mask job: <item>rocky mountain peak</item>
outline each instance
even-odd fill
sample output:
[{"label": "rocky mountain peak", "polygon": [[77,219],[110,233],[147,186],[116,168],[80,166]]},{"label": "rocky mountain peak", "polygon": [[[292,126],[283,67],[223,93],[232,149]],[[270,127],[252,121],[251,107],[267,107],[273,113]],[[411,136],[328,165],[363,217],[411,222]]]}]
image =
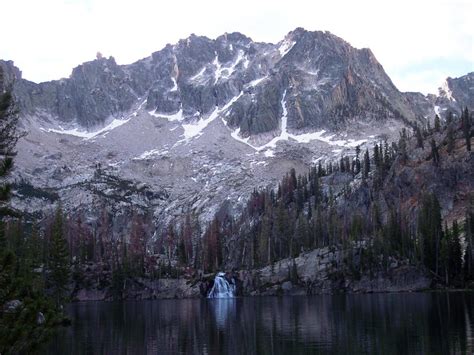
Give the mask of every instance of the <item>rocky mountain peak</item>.
[{"label": "rocky mountain peak", "polygon": [[244,45],[248,45],[252,43],[252,39],[239,32],[233,32],[231,33],[226,33],[216,38],[216,42],[223,43],[237,44]]},{"label": "rocky mountain peak", "polygon": [[22,76],[20,69],[15,66],[13,61],[8,61],[0,60],[0,67],[2,74],[0,78],[0,89],[2,90],[13,85],[13,83],[18,81],[21,80]]},{"label": "rocky mountain peak", "polygon": [[[408,122],[422,119],[426,110],[419,110],[414,100],[398,91],[370,49],[356,49],[342,39],[328,32],[313,31],[297,28],[287,34],[283,40],[275,44],[253,42],[249,37],[237,32],[223,34],[214,40],[193,34],[173,45],[169,44],[149,57],[128,65],[117,65],[113,57],[96,59],[74,68],[69,79],[38,84],[19,83],[17,92],[25,113],[32,115],[40,111],[56,121],[89,129],[100,126],[109,121],[126,117],[138,106],[156,115],[178,121],[184,124],[197,124],[211,118],[216,109],[230,128],[238,130],[241,138],[269,134],[278,134],[285,111],[288,129],[293,131],[326,129],[337,130],[353,124],[393,118]],[[449,104],[449,90],[440,91],[440,97]],[[467,84],[450,83],[448,87]],[[471,104],[468,97],[461,100]]]}]

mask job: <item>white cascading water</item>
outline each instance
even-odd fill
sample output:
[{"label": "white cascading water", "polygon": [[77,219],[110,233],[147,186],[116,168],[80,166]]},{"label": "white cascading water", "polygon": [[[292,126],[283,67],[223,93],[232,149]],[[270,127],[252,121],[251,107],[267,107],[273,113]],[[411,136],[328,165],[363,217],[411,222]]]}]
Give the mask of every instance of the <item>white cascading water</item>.
[{"label": "white cascading water", "polygon": [[235,284],[233,280],[229,283],[225,277],[225,273],[220,272],[215,276],[214,284],[211,290],[208,295],[208,298],[233,298],[235,295]]}]

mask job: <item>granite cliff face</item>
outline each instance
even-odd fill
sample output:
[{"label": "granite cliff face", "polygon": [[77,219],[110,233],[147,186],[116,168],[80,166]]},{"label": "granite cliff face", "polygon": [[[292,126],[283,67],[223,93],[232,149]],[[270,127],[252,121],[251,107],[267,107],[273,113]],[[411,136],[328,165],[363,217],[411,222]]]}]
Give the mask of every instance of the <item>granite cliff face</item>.
[{"label": "granite cliff face", "polygon": [[417,113],[405,96],[399,92],[369,49],[356,49],[340,38],[327,32],[310,32],[298,27],[277,44],[257,43],[239,33],[226,34],[214,40],[193,35],[130,65],[117,65],[114,58],[99,58],[76,67],[69,78],[37,84],[20,79],[19,71],[4,63],[17,78],[15,91],[25,113],[52,118],[67,125],[93,129],[114,118],[124,118],[133,108],[137,101],[146,99],[145,109],[189,123],[211,116],[215,110],[231,103],[225,119],[231,128],[240,128],[240,135],[246,137],[279,129],[283,109],[281,103],[285,100],[289,130],[332,128],[343,128],[348,124],[391,118],[414,122],[417,118]]}]

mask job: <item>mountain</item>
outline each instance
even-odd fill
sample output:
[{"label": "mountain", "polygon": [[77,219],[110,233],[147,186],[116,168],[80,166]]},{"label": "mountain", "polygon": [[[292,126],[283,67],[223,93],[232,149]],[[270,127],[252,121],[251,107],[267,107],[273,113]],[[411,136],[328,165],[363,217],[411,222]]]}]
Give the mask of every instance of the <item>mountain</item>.
[{"label": "mountain", "polygon": [[210,116],[217,108],[233,102],[226,120],[232,128],[239,128],[243,136],[267,132],[278,129],[283,109],[281,101],[286,105],[289,129],[336,127],[348,122],[389,117],[413,121],[416,116],[403,94],[399,92],[369,49],[356,50],[343,40],[327,32],[308,32],[298,27],[277,44],[255,43],[249,38],[237,33],[223,35],[214,40],[193,35],[175,45],[170,45],[146,58],[129,65],[118,66],[113,58],[99,58],[76,67],[69,78],[38,84],[22,81],[18,85],[17,93],[25,112],[34,114],[40,111],[61,122],[74,123],[86,128],[98,126],[112,118],[120,118],[126,115],[139,100],[146,99],[145,109],[191,122],[197,118]]},{"label": "mountain", "polygon": [[99,210],[106,209],[118,234],[130,229],[130,217],[135,209],[150,215],[159,234],[166,222],[192,210],[204,221],[210,220],[217,210],[231,208],[235,214],[255,187],[273,186],[291,167],[302,173],[315,161],[336,159],[342,154],[352,154],[357,145],[368,146],[381,139],[398,139],[398,130],[416,123],[424,124],[437,113],[459,112],[463,106],[473,107],[472,73],[457,79],[448,79],[438,96],[415,93],[400,93],[369,49],[356,49],[340,38],[328,32],[311,32],[298,27],[277,44],[255,42],[240,33],[226,34],[214,39],[193,35],[132,64],[119,66],[113,58],[98,58],[74,68],[69,78],[37,84],[21,78],[21,71],[10,62],[0,61],[7,82],[11,83],[22,115],[21,123],[26,135],[18,142],[15,206],[32,214],[44,214],[60,199],[68,211],[84,211],[90,228],[96,228]]}]

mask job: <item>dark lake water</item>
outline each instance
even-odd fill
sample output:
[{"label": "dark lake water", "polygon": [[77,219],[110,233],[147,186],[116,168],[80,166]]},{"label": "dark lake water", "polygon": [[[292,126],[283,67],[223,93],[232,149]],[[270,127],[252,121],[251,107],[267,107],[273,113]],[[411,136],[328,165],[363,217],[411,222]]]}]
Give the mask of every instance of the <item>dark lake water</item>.
[{"label": "dark lake water", "polygon": [[52,342],[46,346],[45,354],[444,354],[474,354],[474,293],[453,292],[447,293],[379,294],[357,295],[240,298],[215,300],[168,300],[107,303],[83,303],[73,304],[68,307],[68,312],[73,320],[73,326],[59,330]]}]

